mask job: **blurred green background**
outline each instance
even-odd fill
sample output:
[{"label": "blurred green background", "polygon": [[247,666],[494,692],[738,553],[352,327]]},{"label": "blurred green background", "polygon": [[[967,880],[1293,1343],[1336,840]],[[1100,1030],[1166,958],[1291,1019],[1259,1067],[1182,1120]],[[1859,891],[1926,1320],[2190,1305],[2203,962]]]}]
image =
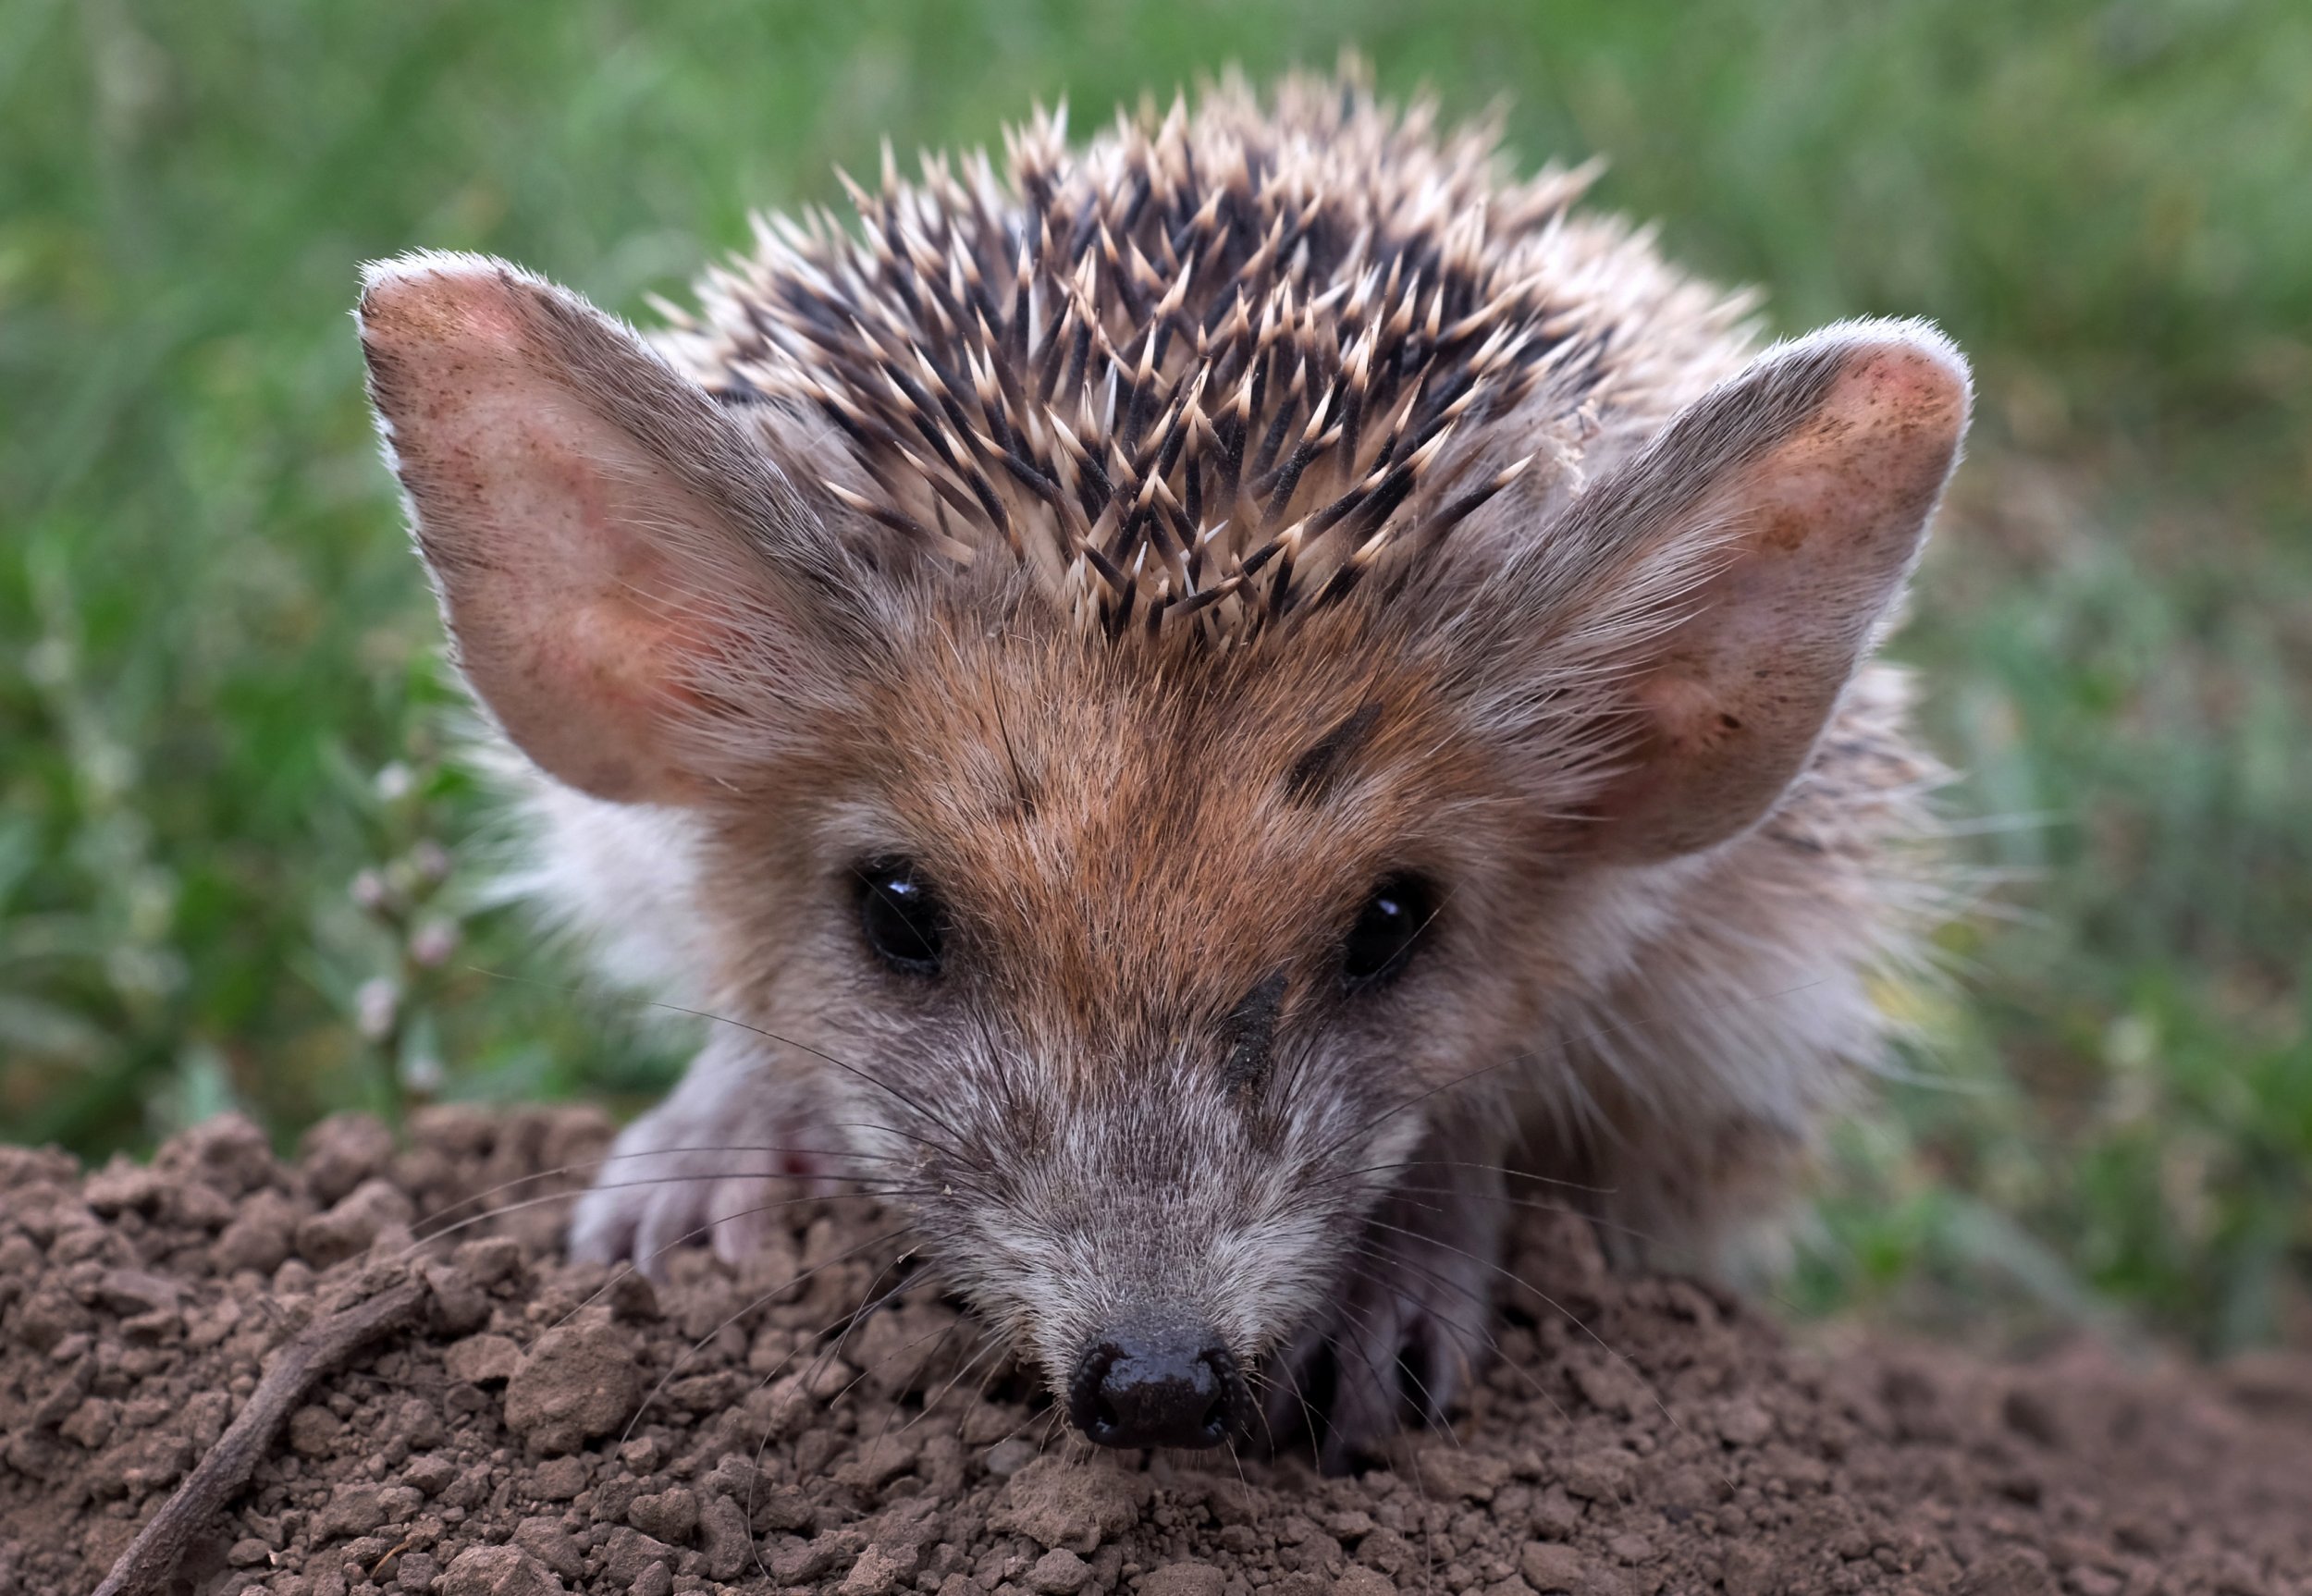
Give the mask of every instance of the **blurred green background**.
[{"label": "blurred green background", "polygon": [[1998,885],[1947,942],[1957,980],[1920,1010],[1922,1042],[1870,1116],[1842,1129],[1786,1301],[2011,1336],[2087,1319],[2223,1349],[2271,1336],[2312,1343],[2312,9],[2294,0],[1719,4],[943,4],[401,0],[0,0],[0,1133],[102,1154],[238,1102],[288,1137],[326,1110],[377,1101],[394,1077],[420,1096],[646,1098],[679,1062],[620,1012],[567,993],[568,967],[480,895],[482,805],[438,755],[445,714],[435,620],[365,419],[349,309],[358,261],[422,244],[509,254],[631,314],[745,238],[747,210],[835,198],[832,166],[872,167],[878,144],[988,143],[1035,98],[1069,97],[1078,128],[1233,58],[1258,75],[1359,45],[1389,92],[1427,84],[1470,110],[1503,96],[1519,159],[1610,157],[1599,201],[1659,221],[1670,252],[1710,275],[1765,287],[1778,331],[1862,312],[1934,316],[1979,362],[1982,421],[1900,652],[1926,671],[1932,734],[1967,780],[1949,798],[1966,852]]}]

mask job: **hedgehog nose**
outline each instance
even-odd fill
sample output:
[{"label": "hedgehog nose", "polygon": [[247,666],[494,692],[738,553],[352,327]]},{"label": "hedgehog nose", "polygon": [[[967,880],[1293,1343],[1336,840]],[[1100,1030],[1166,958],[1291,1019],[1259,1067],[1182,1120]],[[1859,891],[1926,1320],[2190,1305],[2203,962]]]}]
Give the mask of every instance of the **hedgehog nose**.
[{"label": "hedgehog nose", "polygon": [[1248,1393],[1232,1354],[1210,1332],[1191,1330],[1125,1332],[1093,1343],[1080,1357],[1069,1387],[1068,1413],[1075,1425],[1095,1443],[1116,1447],[1172,1446],[1206,1449],[1223,1443],[1237,1430],[1249,1407]]}]

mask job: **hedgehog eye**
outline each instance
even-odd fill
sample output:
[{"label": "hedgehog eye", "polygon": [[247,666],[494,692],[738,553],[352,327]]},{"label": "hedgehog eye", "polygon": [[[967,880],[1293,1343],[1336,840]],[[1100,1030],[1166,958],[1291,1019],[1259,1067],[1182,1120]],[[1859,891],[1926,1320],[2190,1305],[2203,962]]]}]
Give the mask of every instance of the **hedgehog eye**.
[{"label": "hedgehog eye", "polygon": [[1342,946],[1343,980],[1353,989],[1370,989],[1385,983],[1400,973],[1434,913],[1434,894],[1426,880],[1406,874],[1385,879],[1367,900]]},{"label": "hedgehog eye", "polygon": [[931,977],[941,973],[947,917],[945,909],[925,877],[912,861],[902,858],[874,860],[856,867],[860,887],[859,908],[862,934],[870,951],[895,971]]}]

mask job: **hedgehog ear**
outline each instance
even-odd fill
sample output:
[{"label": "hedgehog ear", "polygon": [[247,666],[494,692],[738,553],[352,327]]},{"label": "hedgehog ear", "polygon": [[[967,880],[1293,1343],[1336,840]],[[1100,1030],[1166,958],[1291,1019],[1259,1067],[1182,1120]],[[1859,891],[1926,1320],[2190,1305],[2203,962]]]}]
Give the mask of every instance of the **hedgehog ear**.
[{"label": "hedgehog ear", "polygon": [[576,297],[502,263],[471,255],[417,254],[367,267],[358,315],[374,404],[465,678],[510,738],[552,776],[600,798],[658,803],[687,803],[711,785],[715,725],[773,698],[792,716],[827,686],[828,627],[840,559],[824,529],[777,468],[698,386],[678,374],[629,330]]},{"label": "hedgehog ear", "polygon": [[1557,636],[1576,635],[1607,655],[1594,675],[1614,683],[1607,734],[1621,754],[1594,805],[1606,852],[1629,862],[1672,858],[1726,841],[1766,816],[1798,776],[1905,583],[1960,448],[1972,404],[1968,367],[1953,345],[1924,323],[1847,323],[1776,349],[1684,410],[1638,454],[1583,492],[1531,553],[1547,565]]}]

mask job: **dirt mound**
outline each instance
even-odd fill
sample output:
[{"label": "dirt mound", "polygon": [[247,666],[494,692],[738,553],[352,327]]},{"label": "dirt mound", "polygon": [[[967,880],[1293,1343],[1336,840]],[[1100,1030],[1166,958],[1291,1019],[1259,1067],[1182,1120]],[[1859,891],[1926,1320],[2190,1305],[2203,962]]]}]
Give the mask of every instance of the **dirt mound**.
[{"label": "dirt mound", "polygon": [[[1550,1592],[1953,1591],[1980,1593],[2312,1592],[2312,1366],[2271,1357],[2221,1372],[2127,1369],[2091,1347],[2033,1369],[1991,1369],[1920,1347],[1809,1354],[1727,1298],[1687,1282],[1608,1276],[1579,1226],[1537,1215],[1522,1236],[1497,1364],[1448,1434],[1407,1437],[1386,1468],[1322,1480],[1300,1459],[1091,1455],[895,1250],[889,1226],[842,1202],[796,1205],[765,1253],[735,1271],[686,1252],[665,1284],[560,1260],[555,1238],[573,1176],[508,1184],[597,1155],[609,1129],[589,1112],[438,1111],[422,1115],[406,1148],[362,1119],[330,1122],[284,1167],[246,1123],[221,1120],[171,1142],[154,1163],[84,1173],[62,1155],[0,1148],[0,1592],[90,1591],[310,1327],[392,1283],[423,1307],[305,1393],[221,1513],[203,1519],[170,1586],[200,1596],[756,1591],[1015,1596],[1386,1596],[1394,1589],[1523,1596]],[[506,1209],[419,1251],[411,1267],[389,1261],[477,1193]]]}]

